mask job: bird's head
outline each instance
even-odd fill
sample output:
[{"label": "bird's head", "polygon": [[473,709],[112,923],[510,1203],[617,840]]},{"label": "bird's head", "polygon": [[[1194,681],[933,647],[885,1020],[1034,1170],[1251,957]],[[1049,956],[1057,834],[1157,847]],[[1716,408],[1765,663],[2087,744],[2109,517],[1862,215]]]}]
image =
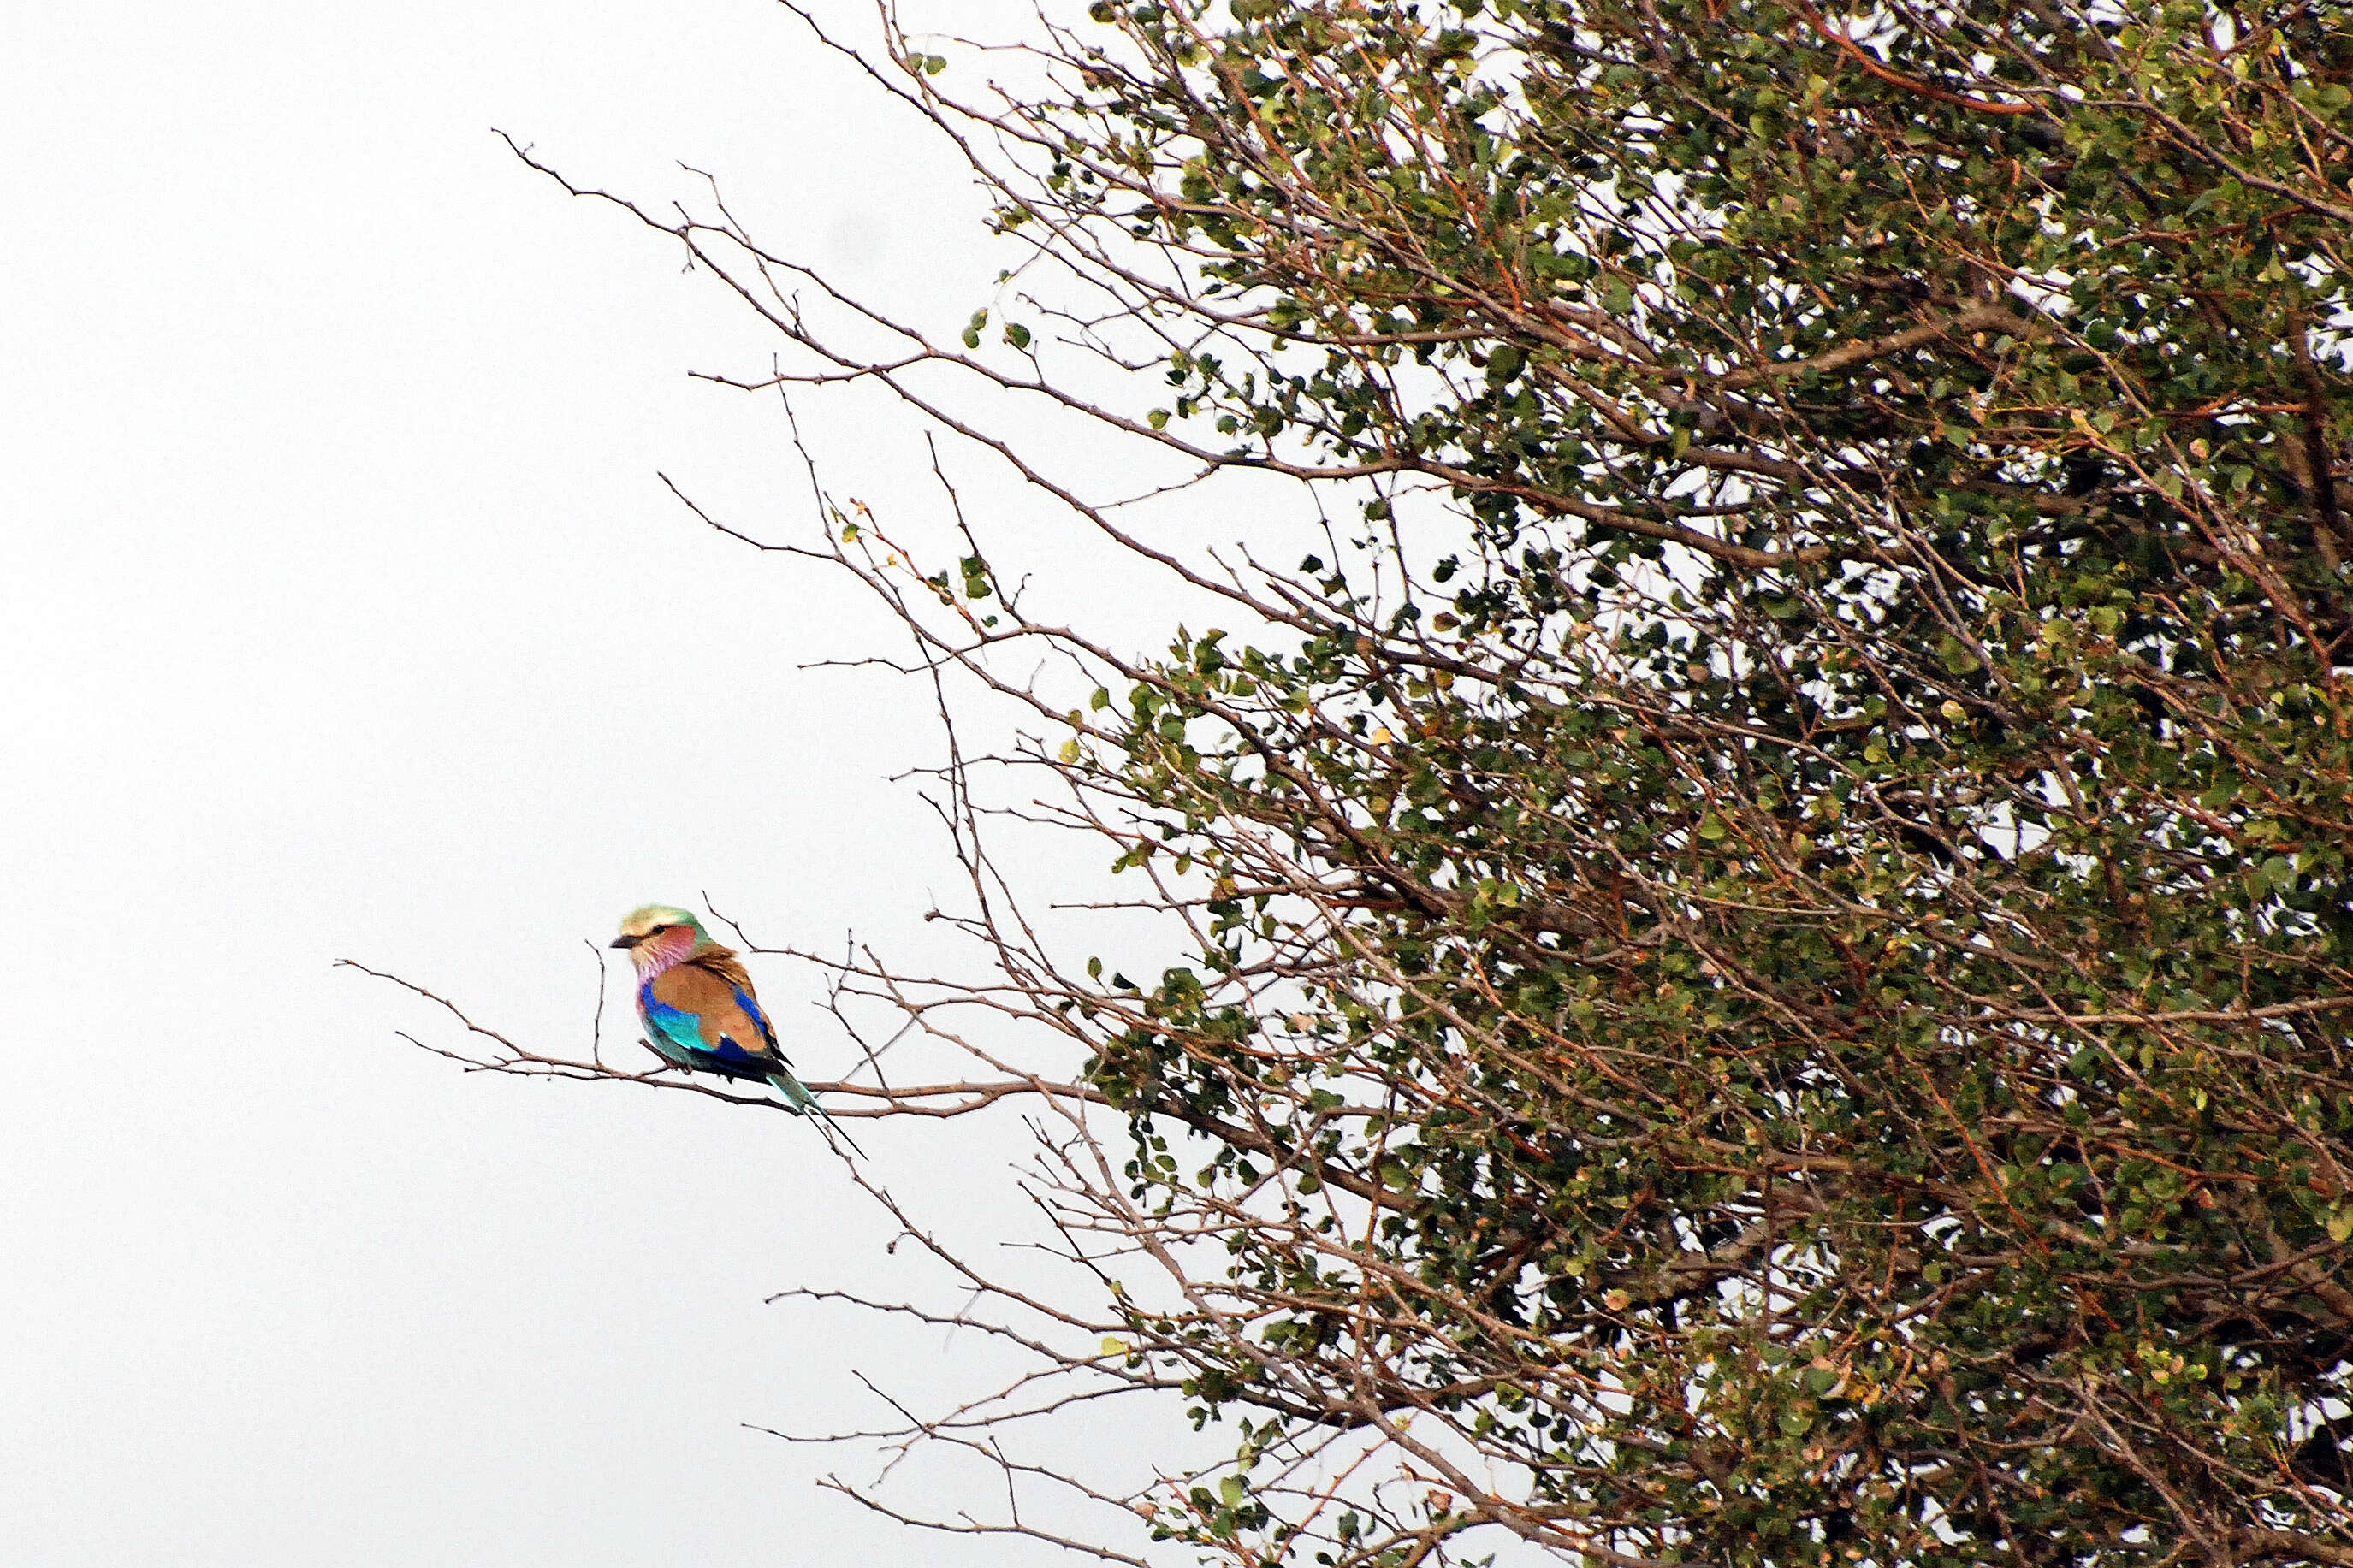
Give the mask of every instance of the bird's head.
[{"label": "bird's head", "polygon": [[672,906],[648,905],[632,912],[622,921],[617,937],[608,945],[628,951],[639,974],[647,976],[669,969],[711,942],[694,913]]}]

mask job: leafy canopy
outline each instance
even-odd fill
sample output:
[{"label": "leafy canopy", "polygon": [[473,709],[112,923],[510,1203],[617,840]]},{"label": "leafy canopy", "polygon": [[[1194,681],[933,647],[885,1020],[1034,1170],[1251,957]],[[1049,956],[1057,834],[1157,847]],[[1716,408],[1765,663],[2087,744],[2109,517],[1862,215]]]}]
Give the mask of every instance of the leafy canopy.
[{"label": "leafy canopy", "polygon": [[[1895,5],[1834,16],[1792,4],[1236,4],[1224,17],[1188,5],[1095,5],[1123,45],[1074,41],[1071,95],[1013,114],[1053,163],[999,213],[1198,332],[1161,360],[1172,396],[1144,423],[1207,462],[1373,487],[1361,542],[1254,592],[1285,638],[1204,637],[1137,670],[1071,769],[1159,826],[1124,846],[1208,879],[1198,952],[1153,984],[1092,989],[1093,1080],[1136,1118],[1135,1196],[1221,1221],[1229,1266],[1181,1312],[1134,1315],[1138,1353],[1185,1374],[1204,1412],[1253,1412],[1245,1458],[1335,1422],[1377,1427],[1449,1481],[1444,1507],[1379,1514],[1388,1562],[1485,1522],[1603,1563],[2344,1561],[2353,1218],[2348,835],[2347,236],[2353,207],[2353,43],[2341,5]],[[1187,1533],[1282,1560],[1303,1516],[1273,1504],[1196,1512]],[[1190,1177],[1158,1131],[1170,1117],[1211,1136],[1211,1169]],[[1156,286],[1134,249],[1181,257],[1187,288]],[[1362,1520],[1319,1560],[1373,1560]]]}]

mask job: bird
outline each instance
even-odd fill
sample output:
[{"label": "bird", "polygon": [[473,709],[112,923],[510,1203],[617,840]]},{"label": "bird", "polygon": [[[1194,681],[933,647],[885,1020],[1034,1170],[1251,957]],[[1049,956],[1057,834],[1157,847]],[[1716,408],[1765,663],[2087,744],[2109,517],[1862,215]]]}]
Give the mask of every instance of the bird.
[{"label": "bird", "polygon": [[[735,952],[712,940],[693,912],[658,903],[639,908],[625,917],[611,947],[628,951],[638,976],[637,1006],[650,1046],[665,1061],[679,1068],[771,1084],[783,1095],[787,1109],[797,1115],[817,1115],[835,1132],[842,1130],[794,1074],[779,1048],[775,1029],[755,997],[751,978]],[[843,1131],[843,1140],[863,1158],[864,1152]]]}]

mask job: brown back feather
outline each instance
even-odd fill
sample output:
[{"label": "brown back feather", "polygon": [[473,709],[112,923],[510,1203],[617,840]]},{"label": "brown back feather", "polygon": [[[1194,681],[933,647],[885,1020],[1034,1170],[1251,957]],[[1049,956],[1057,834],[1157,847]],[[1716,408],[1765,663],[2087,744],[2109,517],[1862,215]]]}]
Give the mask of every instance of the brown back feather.
[{"label": "brown back feather", "polygon": [[754,994],[752,980],[735,951],[715,944],[693,953],[685,963],[712,972],[733,985]]},{"label": "brown back feather", "polygon": [[708,963],[702,954],[680,963],[652,978],[649,986],[657,1000],[696,1016],[705,1049],[717,1051],[723,1037],[732,1038],[747,1052],[760,1055],[774,1051],[758,1023],[735,998],[738,991],[750,995],[750,984],[740,963],[723,951],[720,963]]}]

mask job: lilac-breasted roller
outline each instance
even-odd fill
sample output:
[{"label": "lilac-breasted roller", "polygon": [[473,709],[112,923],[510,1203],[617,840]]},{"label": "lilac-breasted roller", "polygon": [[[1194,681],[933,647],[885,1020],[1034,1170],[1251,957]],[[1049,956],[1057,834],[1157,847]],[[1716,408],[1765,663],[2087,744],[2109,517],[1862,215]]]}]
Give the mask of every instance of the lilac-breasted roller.
[{"label": "lilac-breasted roller", "polygon": [[638,976],[637,1005],[649,1044],[665,1060],[683,1069],[767,1083],[777,1089],[794,1114],[816,1114],[837,1131],[839,1127],[793,1073],[780,1051],[774,1028],[755,997],[751,979],[735,952],[712,941],[692,912],[669,906],[649,905],[626,916],[611,946],[628,951]]}]

